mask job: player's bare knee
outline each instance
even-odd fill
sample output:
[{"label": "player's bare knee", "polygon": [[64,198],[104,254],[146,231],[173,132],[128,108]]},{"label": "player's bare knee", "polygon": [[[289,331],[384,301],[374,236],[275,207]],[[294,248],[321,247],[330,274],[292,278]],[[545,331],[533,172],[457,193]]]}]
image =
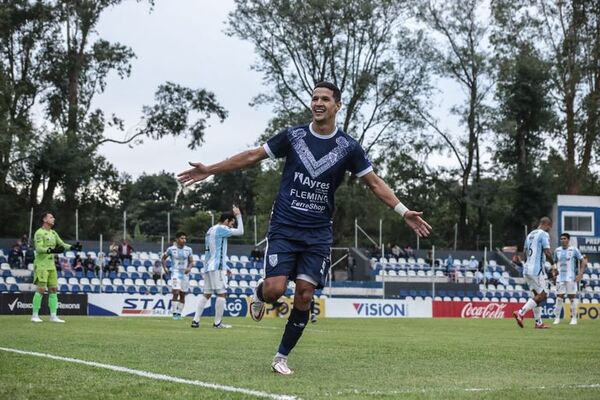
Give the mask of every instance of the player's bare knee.
[{"label": "player's bare knee", "polygon": [[[50,288],[48,289],[49,293],[57,293],[57,288],[55,287]],[[43,294],[43,290],[41,293]]]},{"label": "player's bare knee", "polygon": [[271,303],[275,301],[284,294],[287,284],[287,280],[278,279],[276,280],[266,279],[262,284],[262,296],[266,302]]}]

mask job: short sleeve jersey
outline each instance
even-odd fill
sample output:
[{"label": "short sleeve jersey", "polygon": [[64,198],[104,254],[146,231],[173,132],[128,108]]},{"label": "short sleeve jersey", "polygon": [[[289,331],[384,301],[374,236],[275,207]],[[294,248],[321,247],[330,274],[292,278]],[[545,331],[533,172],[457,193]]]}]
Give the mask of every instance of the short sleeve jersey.
[{"label": "short sleeve jersey", "polygon": [[572,246],[570,246],[566,249],[560,247],[555,250],[554,255],[554,260],[558,265],[558,270],[559,274],[557,280],[560,282],[571,282],[575,280],[576,272],[579,262],[583,257],[579,250]]},{"label": "short sleeve jersey", "polygon": [[171,263],[170,271],[172,275],[185,276],[185,270],[187,269],[189,257],[193,254],[192,249],[188,246],[184,246],[181,248],[175,245],[168,247],[166,254],[170,259]]},{"label": "short sleeve jersey", "polygon": [[525,241],[524,250],[526,253],[527,259],[524,265],[524,269],[523,273],[529,275],[540,275],[544,273],[544,268],[545,260],[544,249],[550,249],[549,238],[549,234],[545,231],[541,229],[535,229],[529,233]]},{"label": "short sleeve jersey", "polygon": [[225,265],[227,253],[227,238],[233,235],[233,229],[221,224],[216,224],[207,231],[205,238],[205,246],[206,250],[205,255],[205,264],[204,271],[207,272],[226,269],[226,265]]},{"label": "short sleeve jersey", "polygon": [[330,227],[334,208],[334,193],[341,183],[347,171],[361,178],[372,170],[372,165],[359,143],[350,136],[338,129],[328,135],[320,135],[314,132],[311,124],[286,129],[270,139],[263,146],[270,158],[286,158],[278,194],[274,204],[271,223],[303,228]]}]

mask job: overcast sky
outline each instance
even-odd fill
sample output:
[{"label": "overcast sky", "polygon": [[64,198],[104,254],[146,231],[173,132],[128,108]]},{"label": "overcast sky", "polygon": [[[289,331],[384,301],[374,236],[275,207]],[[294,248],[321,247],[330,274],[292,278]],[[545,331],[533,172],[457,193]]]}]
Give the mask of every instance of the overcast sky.
[{"label": "overcast sky", "polygon": [[[223,33],[227,13],[233,9],[233,1],[159,0],[151,13],[147,5],[129,0],[105,12],[98,26],[99,36],[112,42],[119,42],[132,48],[138,57],[132,61],[132,72],[130,77],[122,80],[113,74],[109,80],[105,93],[97,96],[95,105],[103,110],[108,117],[113,113],[124,119],[126,128],[133,128],[140,120],[142,105],[152,105],[155,89],[163,82],[170,81],[193,88],[204,88],[214,92],[218,100],[229,112],[229,117],[222,123],[215,119],[206,133],[205,142],[200,149],[193,151],[187,149],[187,139],[167,137],[159,141],[146,140],[144,144],[130,148],[125,145],[105,144],[100,151],[122,172],[137,176],[143,173],[156,173],[161,171],[178,172],[184,169],[190,160],[212,163],[252,146],[265,127],[270,117],[270,111],[267,107],[251,108],[248,104],[261,89],[261,76],[249,69],[255,58],[252,45],[235,38],[230,38]],[[125,134],[117,130],[109,130],[106,136],[122,140]]]},{"label": "overcast sky", "polygon": [[[99,36],[112,42],[119,42],[132,48],[138,57],[132,61],[131,77],[121,80],[114,74],[110,77],[105,93],[97,96],[94,103],[109,116],[113,113],[124,119],[126,129],[133,129],[140,121],[142,105],[152,105],[155,90],[162,82],[169,81],[193,88],[204,88],[214,92],[218,100],[230,114],[223,123],[213,120],[205,135],[205,143],[195,151],[187,149],[187,139],[167,137],[159,141],[146,140],[144,144],[130,148],[126,145],[106,144],[100,150],[118,169],[136,177],[144,173],[157,173],[163,170],[176,173],[187,168],[187,161],[216,162],[252,146],[264,130],[271,115],[270,107],[251,108],[249,103],[255,95],[265,89],[261,84],[262,76],[250,69],[256,58],[252,44],[223,34],[227,13],[234,8],[233,0],[159,0],[151,13],[147,4],[128,1],[105,12],[98,26]],[[453,122],[447,111],[460,95],[456,86],[448,86],[445,96],[436,96],[443,125],[450,126]],[[108,129],[107,136],[122,140],[126,133]],[[436,156],[432,163],[447,162],[444,157]]]}]

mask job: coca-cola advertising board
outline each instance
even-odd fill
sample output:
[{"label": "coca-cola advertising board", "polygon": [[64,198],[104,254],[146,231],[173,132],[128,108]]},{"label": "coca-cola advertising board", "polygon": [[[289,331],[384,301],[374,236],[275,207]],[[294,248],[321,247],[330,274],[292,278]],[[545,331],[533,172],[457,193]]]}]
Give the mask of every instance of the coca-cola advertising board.
[{"label": "coca-cola advertising board", "polygon": [[[490,319],[509,318],[513,318],[513,312],[518,310],[524,305],[520,303],[483,302],[446,301],[433,301],[433,317],[449,317],[479,319],[484,318]],[[542,304],[542,318],[554,318],[554,305]],[[530,310],[526,315],[527,318],[533,316]]]}]

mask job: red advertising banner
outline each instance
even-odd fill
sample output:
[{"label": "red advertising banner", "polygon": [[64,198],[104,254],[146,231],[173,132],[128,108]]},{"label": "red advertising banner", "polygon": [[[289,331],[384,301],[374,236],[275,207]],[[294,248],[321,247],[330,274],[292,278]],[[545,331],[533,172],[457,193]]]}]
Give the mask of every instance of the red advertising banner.
[{"label": "red advertising banner", "polygon": [[[519,303],[482,302],[447,301],[433,301],[433,317],[476,318],[474,319],[485,318],[491,319],[508,318],[513,318],[513,312],[518,310],[524,305]],[[528,317],[531,316],[531,312],[528,312]]]}]

